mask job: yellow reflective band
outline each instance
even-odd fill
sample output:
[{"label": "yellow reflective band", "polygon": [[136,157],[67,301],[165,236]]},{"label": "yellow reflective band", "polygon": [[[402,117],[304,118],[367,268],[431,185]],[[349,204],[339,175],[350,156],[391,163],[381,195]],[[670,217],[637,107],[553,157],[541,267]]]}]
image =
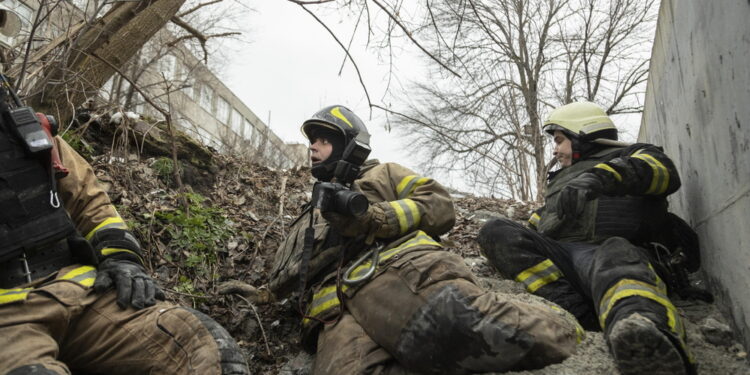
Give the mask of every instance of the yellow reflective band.
[{"label": "yellow reflective band", "polygon": [[352,128],[353,128],[353,126],[347,118],[340,112],[340,108],[338,107],[334,107],[330,112],[332,115],[340,119],[346,123],[346,124]]},{"label": "yellow reflective band", "polygon": [[76,277],[91,271],[95,271],[96,269],[92,266],[82,266],[74,269],[68,272],[64,275],[58,278],[61,279],[73,279]]},{"label": "yellow reflective band", "polygon": [[532,293],[544,286],[557,280],[562,277],[562,273],[554,264],[550,259],[547,259],[530,268],[525,270],[518,274],[515,280],[524,284],[528,292]]},{"label": "yellow reflective band", "polygon": [[534,226],[538,226],[538,224],[541,218],[540,217],[537,213],[533,213],[529,219],[528,222]]},{"label": "yellow reflective band", "polygon": [[119,228],[124,229],[128,229],[124,221],[121,217],[117,216],[118,217],[112,217],[108,218],[98,225],[91,231],[87,234],[85,238],[89,240],[93,237],[96,232],[107,227]]},{"label": "yellow reflective band", "polygon": [[0,289],[0,305],[24,300],[27,298],[28,294],[33,288],[15,288],[13,289]]},{"label": "yellow reflective band", "polygon": [[622,182],[622,176],[614,169],[610,166],[604,163],[601,163],[596,165],[593,167],[605,170],[613,174],[615,178],[618,182]]},{"label": "yellow reflective band", "polygon": [[394,210],[400,227],[400,233],[402,234],[407,232],[409,228],[409,224],[404,210],[400,204],[400,201],[391,201],[389,203]]},{"label": "yellow reflective band", "polygon": [[527,286],[527,292],[533,293],[540,288],[546,285],[559,279],[562,275],[561,271],[556,271],[535,281]]},{"label": "yellow reflective band", "polygon": [[415,189],[427,183],[430,179],[426,177],[422,177],[411,175],[402,179],[400,183],[397,186],[396,190],[398,198],[401,199],[405,198],[411,195]]},{"label": "yellow reflective band", "polygon": [[132,250],[120,248],[104,248],[100,251],[103,256],[105,256],[110,255],[118,253],[129,253],[135,256],[141,263],[145,263],[144,262],[141,256]]},{"label": "yellow reflective band", "polygon": [[666,167],[660,162],[652,156],[641,152],[636,152],[632,157],[645,161],[652,168],[653,174],[651,183],[649,188],[646,192],[646,194],[663,194],[667,190],[669,179],[669,173]]},{"label": "yellow reflective band", "polygon": [[667,312],[668,325],[673,332],[684,335],[684,329],[679,321],[680,330],[676,330],[678,323],[675,314],[676,308],[669,300],[666,296],[666,291],[660,290],[661,288],[641,281],[629,279],[623,279],[610,288],[601,299],[600,306],[600,314],[599,318],[601,327],[605,329],[605,322],[613,306],[619,301],[627,297],[638,296],[652,300],[664,306]]},{"label": "yellow reflective band", "polygon": [[413,220],[411,227],[418,227],[421,221],[421,214],[416,204],[413,200],[409,199],[404,199],[403,201],[407,206],[411,212],[411,216]]},{"label": "yellow reflective band", "polygon": [[527,279],[534,276],[540,272],[554,265],[551,259],[546,259],[538,264],[525,270],[521,272],[516,276],[515,281],[519,282],[523,282]]},{"label": "yellow reflective band", "polygon": [[94,284],[96,277],[97,272],[95,268],[91,266],[81,266],[73,270],[58,278],[59,279],[72,281],[86,287],[90,287]]}]

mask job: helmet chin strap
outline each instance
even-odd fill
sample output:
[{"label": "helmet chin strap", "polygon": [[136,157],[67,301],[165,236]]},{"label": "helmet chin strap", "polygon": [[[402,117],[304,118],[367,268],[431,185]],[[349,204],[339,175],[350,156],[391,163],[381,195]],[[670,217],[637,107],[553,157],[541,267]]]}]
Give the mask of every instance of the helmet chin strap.
[{"label": "helmet chin strap", "polygon": [[333,160],[329,159],[316,165],[311,168],[311,173],[316,179],[320,181],[329,182],[333,179],[337,160]]}]

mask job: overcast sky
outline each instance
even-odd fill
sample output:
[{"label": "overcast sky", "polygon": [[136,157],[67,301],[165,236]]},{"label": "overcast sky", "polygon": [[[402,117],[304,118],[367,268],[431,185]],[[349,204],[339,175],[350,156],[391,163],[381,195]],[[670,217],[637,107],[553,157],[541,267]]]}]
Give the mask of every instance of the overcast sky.
[{"label": "overcast sky", "polygon": [[[334,104],[341,104],[351,109],[365,121],[372,135],[372,157],[385,161],[394,161],[414,169],[418,164],[396,134],[387,132],[384,127],[385,119],[380,111],[374,112],[372,119],[365,95],[352,64],[347,62],[341,75],[337,75],[344,58],[344,52],[322,26],[298,6],[287,1],[253,1],[254,12],[249,18],[248,36],[252,41],[233,54],[225,67],[226,84],[265,122],[269,124],[269,112],[271,129],[286,142],[306,142],[299,129],[302,122],[322,107]],[[380,103],[385,91],[388,74],[387,65],[379,62],[375,53],[369,52],[359,43],[355,42],[352,50],[373,102]],[[352,27],[339,21],[334,14],[329,25],[341,31],[339,37],[347,43],[350,35],[344,32]],[[419,75],[418,64],[414,58],[404,54],[403,59],[410,59],[413,64],[399,64],[413,67],[410,76]]]},{"label": "overcast sky", "polygon": [[[234,43],[229,46],[231,52],[220,73],[231,90],[237,95],[286,142],[306,142],[299,129],[302,122],[321,108],[333,104],[339,104],[349,107],[365,121],[371,133],[372,157],[385,161],[397,162],[419,172],[419,156],[400,138],[398,133],[385,131],[385,116],[378,110],[374,110],[372,117],[362,88],[352,64],[347,61],[342,74],[338,75],[345,53],[327,31],[299,6],[285,0],[262,0],[249,3],[254,10],[243,24],[250,43]],[[360,33],[353,44],[351,51],[363,76],[372,101],[381,105],[389,77],[387,64],[381,61],[373,50],[364,47],[366,36]],[[424,68],[423,56],[412,45],[406,44],[406,50],[395,54],[396,77],[402,77],[406,80],[429,79]],[[347,18],[346,12],[328,13],[325,20],[343,42],[348,43],[356,15]],[[634,141],[641,116],[615,119],[619,127],[626,130],[621,140]],[[436,176],[442,183],[464,190],[469,189],[459,175],[447,176]],[[403,88],[400,82],[391,82],[391,87]],[[321,7],[311,7],[317,14],[321,14]]]}]

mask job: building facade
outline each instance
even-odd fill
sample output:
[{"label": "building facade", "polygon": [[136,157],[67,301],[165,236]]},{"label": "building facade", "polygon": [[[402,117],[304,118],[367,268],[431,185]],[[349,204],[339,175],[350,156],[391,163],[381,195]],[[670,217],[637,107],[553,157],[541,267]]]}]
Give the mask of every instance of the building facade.
[{"label": "building facade", "polygon": [[[272,168],[285,169],[309,165],[308,149],[303,145],[285,143],[239,98],[204,64],[189,49],[176,35],[172,25],[168,24],[143,47],[122,70],[127,79],[115,74],[101,89],[99,99],[114,110],[132,111],[152,119],[161,119],[161,113],[149,105],[130,84],[131,80],[155,102],[169,111],[177,127],[209,147],[223,153],[239,155],[249,160]],[[62,3],[53,10],[54,14],[36,28],[32,48],[41,46],[59,36],[83,19],[92,17],[92,12],[101,12],[107,9],[91,9],[96,2],[76,0]],[[0,4],[0,10],[12,17],[5,17],[8,33],[0,33],[0,44],[7,48],[22,50],[28,38],[39,5],[39,1],[3,0]],[[15,35],[11,35],[14,28],[19,29]]]}]

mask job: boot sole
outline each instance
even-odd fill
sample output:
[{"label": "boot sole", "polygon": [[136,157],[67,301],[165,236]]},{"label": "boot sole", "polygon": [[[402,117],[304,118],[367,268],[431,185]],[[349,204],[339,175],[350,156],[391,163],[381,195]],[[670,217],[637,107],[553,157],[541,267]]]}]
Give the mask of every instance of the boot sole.
[{"label": "boot sole", "polygon": [[618,368],[622,375],[688,375],[682,355],[666,335],[659,330],[650,320],[638,314],[634,314],[615,323],[609,336],[610,347]]}]

